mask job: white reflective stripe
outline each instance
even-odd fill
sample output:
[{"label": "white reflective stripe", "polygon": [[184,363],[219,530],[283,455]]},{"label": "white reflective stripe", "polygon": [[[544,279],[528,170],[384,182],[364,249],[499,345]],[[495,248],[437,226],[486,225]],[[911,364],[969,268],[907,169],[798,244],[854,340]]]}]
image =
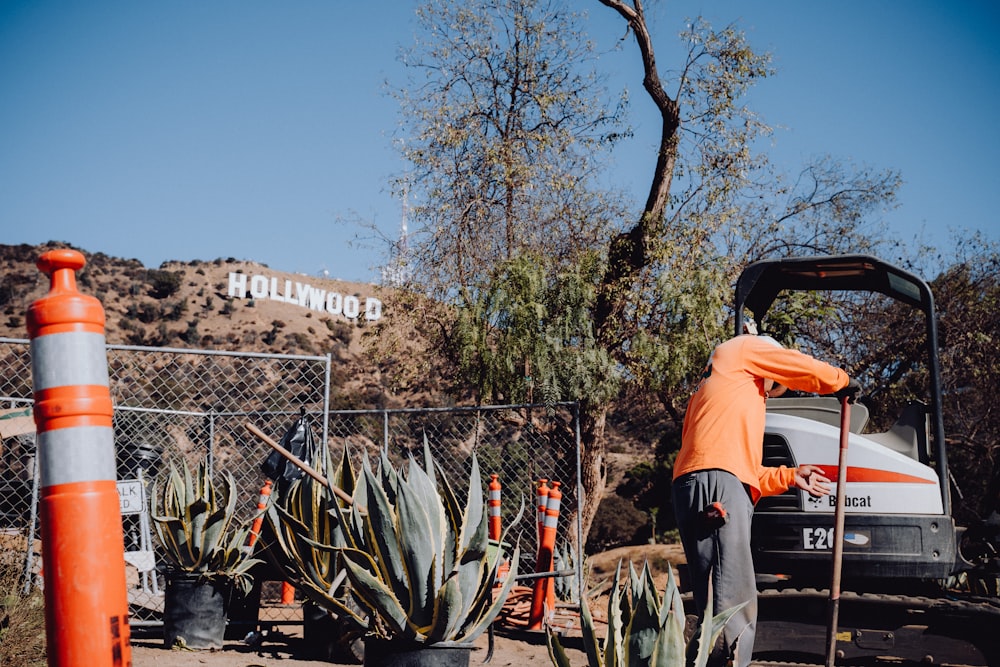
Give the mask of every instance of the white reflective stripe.
[{"label": "white reflective stripe", "polygon": [[489,500],[495,500],[499,501],[501,498],[501,492],[498,490],[493,490],[489,491]]},{"label": "white reflective stripe", "polygon": [[108,362],[104,335],[84,331],[43,335],[33,339],[31,343],[31,358],[33,390],[38,391],[58,387],[76,385],[96,385],[109,386]]},{"label": "white reflective stripe", "polygon": [[501,512],[499,506],[490,506],[489,509],[489,516],[500,516]]},{"label": "white reflective stripe", "polygon": [[547,506],[547,510],[554,511],[558,512],[560,509],[561,499],[554,499],[550,496]]},{"label": "white reflective stripe", "polygon": [[556,528],[558,520],[558,514],[555,515],[547,515],[544,522],[544,528]]},{"label": "white reflective stripe", "polygon": [[116,469],[113,428],[101,426],[83,426],[57,429],[42,432],[38,434],[38,440],[40,486],[43,488],[56,485],[76,482],[116,480]]}]

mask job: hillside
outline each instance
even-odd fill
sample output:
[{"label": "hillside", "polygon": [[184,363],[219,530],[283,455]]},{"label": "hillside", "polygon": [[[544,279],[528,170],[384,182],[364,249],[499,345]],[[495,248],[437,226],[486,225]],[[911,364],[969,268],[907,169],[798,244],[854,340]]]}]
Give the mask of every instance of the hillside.
[{"label": "hillside", "polygon": [[[145,267],[138,260],[117,258],[80,248],[88,263],[78,274],[78,289],[101,300],[106,314],[106,339],[111,344],[333,356],[331,407],[335,409],[430,407],[456,403],[446,392],[450,369],[431,366],[420,350],[426,344],[408,323],[410,318],[397,316],[404,309],[434,309],[393,290],[370,284],[342,282],[321,277],[275,271],[264,265],[232,258],[167,262],[156,268]],[[42,246],[0,245],[0,337],[26,339],[25,314],[32,302],[48,293],[49,281],[34,265],[42,252],[71,245],[51,242]],[[612,413],[607,424],[609,492],[613,492],[622,475],[639,460],[652,460],[651,446],[659,436],[658,418],[641,406],[629,404],[629,414]],[[630,520],[644,522],[642,514],[630,514]]]},{"label": "hillside", "polygon": [[[87,265],[78,274],[78,289],[101,300],[105,310],[107,342],[115,344],[310,355],[332,354],[339,393],[354,395],[350,407],[385,405],[387,392],[396,394],[389,403],[409,403],[408,389],[419,393],[421,388],[393,387],[382,379],[381,371],[366,360],[363,339],[376,325],[390,320],[397,300],[393,292],[371,284],[346,282],[272,270],[265,265],[230,258],[207,261],[172,261],[155,268],[144,267],[138,260],[112,257],[77,247],[87,257]],[[73,246],[52,242],[41,246],[0,246],[0,336],[26,339],[25,312],[32,302],[48,293],[49,281],[35,266],[36,259],[48,249]],[[378,399],[364,394],[380,394]]]}]

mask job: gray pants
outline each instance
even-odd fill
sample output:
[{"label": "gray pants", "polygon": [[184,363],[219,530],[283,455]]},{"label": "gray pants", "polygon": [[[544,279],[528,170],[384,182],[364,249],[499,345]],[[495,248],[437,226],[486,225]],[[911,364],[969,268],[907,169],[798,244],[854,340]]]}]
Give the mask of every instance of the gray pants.
[{"label": "gray pants", "polygon": [[[738,667],[745,667],[750,664],[755,635],[757,612],[757,591],[750,544],[750,534],[753,506],[744,485],[732,474],[721,470],[706,470],[685,474],[672,483],[673,504],[692,582],[694,598],[700,615],[704,613],[708,599],[710,578],[714,615],[745,602],[749,603],[729,620],[723,632],[725,644],[729,651],[735,651],[733,664]],[[713,502],[720,502],[726,510],[728,521],[720,527],[709,526],[702,512]]]}]

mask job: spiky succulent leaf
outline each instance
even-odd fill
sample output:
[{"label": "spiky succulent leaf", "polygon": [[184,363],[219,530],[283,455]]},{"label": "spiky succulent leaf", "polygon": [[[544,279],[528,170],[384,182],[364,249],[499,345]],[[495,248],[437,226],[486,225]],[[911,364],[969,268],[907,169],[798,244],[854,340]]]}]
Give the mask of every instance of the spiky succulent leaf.
[{"label": "spiky succulent leaf", "polygon": [[446,641],[457,633],[460,623],[464,620],[467,603],[463,598],[461,586],[456,573],[445,581],[444,585],[437,590],[432,610],[431,621],[427,627],[420,629],[421,633],[426,636],[426,642],[431,643]]},{"label": "spiky succulent leaf", "polygon": [[625,648],[629,657],[628,664],[646,665],[651,660],[658,637],[660,633],[658,596],[648,568],[648,564],[644,563],[641,574],[637,575],[630,562],[630,580],[632,584],[632,606],[633,612],[625,633]]},{"label": "spiky succulent leaf", "polygon": [[[548,653],[551,663],[556,667],[573,667],[565,650],[561,644],[556,633],[552,632],[547,632],[546,637]],[[590,662],[591,667],[594,667],[594,663]]]},{"label": "spiky succulent leaf", "polygon": [[365,552],[352,549],[346,549],[342,552],[345,558],[344,562],[352,587],[352,593],[367,605],[386,623],[393,634],[407,640],[414,641],[418,639],[417,631],[411,622],[406,611],[393,591],[378,576],[379,569],[374,559]]},{"label": "spiky succulent leaf", "polygon": [[440,499],[428,476],[419,466],[410,465],[408,478],[400,480],[397,493],[396,515],[398,523],[398,536],[404,566],[410,590],[410,605],[408,611],[412,622],[420,628],[431,624],[437,592],[444,584],[444,574],[441,570],[444,556],[445,515]]},{"label": "spiky succulent leaf", "polygon": [[[387,495],[370,470],[366,467],[365,474],[366,480],[365,484],[367,516],[363,518],[364,532],[360,537],[358,547],[370,553],[378,565],[379,576],[392,590],[402,606],[408,610],[412,605],[411,600],[417,593],[411,592],[407,569],[404,561],[403,546],[400,541],[403,532],[397,521],[395,510],[391,504]],[[360,515],[360,509],[355,509]]]},{"label": "spiky succulent leaf", "polygon": [[588,658],[588,662],[591,667],[603,667],[604,663],[600,643],[589,607],[585,600],[581,600],[581,621],[582,635],[585,652]]},{"label": "spiky succulent leaf", "polygon": [[247,591],[252,581],[249,571],[261,560],[252,558],[243,546],[249,532],[249,523],[236,523],[236,482],[228,472],[213,480],[206,461],[201,461],[193,474],[185,461],[180,470],[173,464],[154,480],[150,501],[156,536],[167,558],[175,569],[208,577],[229,579],[241,590]]},{"label": "spiky succulent leaf", "polygon": [[604,651],[604,662],[607,667],[617,667],[621,666],[620,657],[625,655],[624,646],[624,629],[626,624],[623,612],[623,590],[619,583],[621,578],[622,563],[619,561],[613,581],[608,604],[608,631]]},{"label": "spiky succulent leaf", "polygon": [[[588,604],[584,600],[580,609],[580,619],[582,640],[589,667],[604,667],[604,658],[601,649],[601,645]],[[559,639],[559,635],[548,628],[546,632],[550,659],[555,667],[571,667],[568,657]]]},{"label": "spiky succulent leaf", "polygon": [[706,607],[703,620],[691,641],[697,642],[698,648],[693,667],[705,667],[708,663],[712,648],[730,618],[742,609],[748,603],[743,603],[713,616],[714,612],[712,598],[710,594]]},{"label": "spiky succulent leaf", "polygon": [[500,591],[494,595],[492,585],[496,578],[496,568],[489,570],[488,575],[482,581],[476,597],[459,635],[453,639],[464,643],[474,642],[493,622],[499,614],[509,595],[515,583],[518,572],[519,548],[515,548],[511,561],[510,571]]},{"label": "spiky succulent leaf", "polygon": [[[648,564],[644,564],[640,575],[630,563],[627,581],[622,582],[622,562],[618,564],[609,598],[609,622],[603,653],[586,603],[581,608],[581,624],[584,646],[590,667],[631,667],[635,666],[670,667],[688,664],[684,634],[685,614],[683,604],[672,571],[668,573],[667,586],[662,599],[656,590]],[[698,643],[692,667],[705,667],[713,645],[728,620],[745,605],[741,604],[713,617],[710,600],[701,629],[691,641]],[[568,663],[557,636],[549,630],[548,635],[550,657],[556,667],[567,667]],[[707,637],[707,642],[698,641],[701,636]]]},{"label": "spiky succulent leaf", "polygon": [[659,622],[660,630],[650,663],[651,667],[668,667],[679,664],[684,664],[686,657],[686,647],[684,635],[685,613],[680,593],[676,586],[672,569],[668,569],[667,584],[660,609]]}]

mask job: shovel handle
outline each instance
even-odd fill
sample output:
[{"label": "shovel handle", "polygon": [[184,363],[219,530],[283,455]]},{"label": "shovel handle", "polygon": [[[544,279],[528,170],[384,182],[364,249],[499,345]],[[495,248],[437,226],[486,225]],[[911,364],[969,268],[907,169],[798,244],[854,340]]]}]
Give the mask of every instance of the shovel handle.
[{"label": "shovel handle", "polygon": [[836,649],[843,554],[847,473],[847,457],[849,437],[850,413],[850,404],[848,396],[843,396],[841,402],[840,438],[833,540],[833,557],[828,619],[826,667],[833,667],[836,654]]},{"label": "shovel handle", "polygon": [[354,499],[339,487],[333,484],[323,475],[297,457],[288,450],[267,435],[253,424],[248,422],[246,425],[247,430],[279,453],[292,463],[298,467],[315,480],[331,489],[334,494],[350,506],[354,504]]}]

